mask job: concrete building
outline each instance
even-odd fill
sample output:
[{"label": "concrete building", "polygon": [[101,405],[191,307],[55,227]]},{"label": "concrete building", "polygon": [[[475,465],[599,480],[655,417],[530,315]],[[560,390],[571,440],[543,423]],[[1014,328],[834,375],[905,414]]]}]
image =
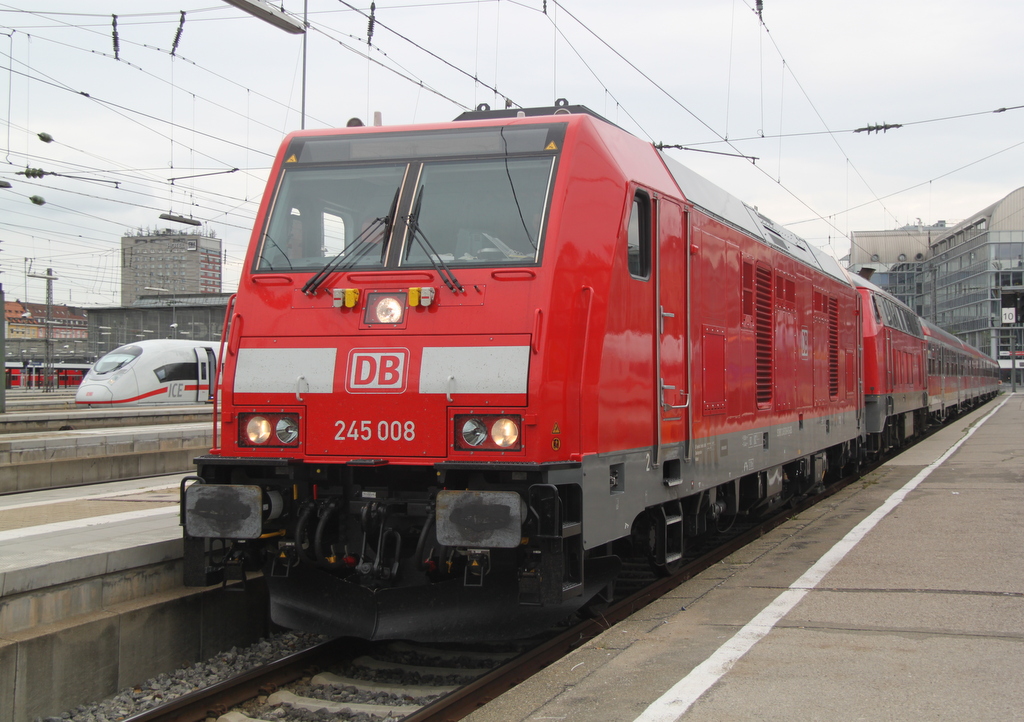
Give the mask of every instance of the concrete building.
[{"label": "concrete building", "polygon": [[208,232],[201,230],[177,231],[172,229],[140,230],[122,237],[121,306],[130,306],[141,297],[158,293],[171,296],[221,293],[222,265],[222,244],[212,231]]},{"label": "concrete building", "polygon": [[220,340],[225,311],[230,294],[185,294],[169,295],[147,291],[147,295],[136,300],[131,306],[90,308],[88,320],[88,348],[93,360],[122,345],[147,339],[173,338],[212,341]]},{"label": "concrete building", "polygon": [[919,273],[927,257],[932,240],[946,233],[946,221],[939,221],[933,225],[924,225],[919,222],[915,225],[908,225],[898,229],[883,231],[855,231],[851,233],[851,249],[848,266],[852,272],[865,274],[873,283],[884,288],[913,309],[920,291],[917,287]]},{"label": "concrete building", "polygon": [[1009,381],[1009,368],[1018,368],[1018,383],[1024,366],[1024,339],[1022,335],[1020,306],[1024,298],[1024,188],[1019,188],[997,202],[965,219],[931,242],[926,266],[920,276],[921,291],[918,300],[919,312],[945,329],[999,360],[1005,379]]},{"label": "concrete building", "polygon": [[53,363],[85,363],[90,361],[87,350],[88,328],[88,313],[84,309],[56,304],[51,305],[48,320],[46,304],[24,303],[16,299],[4,303],[5,361],[16,365],[41,366],[46,358],[45,345],[49,339]]}]

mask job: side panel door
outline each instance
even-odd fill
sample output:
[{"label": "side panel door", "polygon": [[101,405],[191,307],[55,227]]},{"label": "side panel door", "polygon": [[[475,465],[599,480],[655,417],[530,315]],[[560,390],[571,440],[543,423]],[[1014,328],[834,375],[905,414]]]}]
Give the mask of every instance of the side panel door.
[{"label": "side panel door", "polygon": [[[657,253],[658,303],[656,314],[659,332],[657,381],[659,416],[658,442],[660,459],[662,445],[688,442],[691,428],[692,412],[690,381],[687,372],[690,354],[689,343],[689,249],[687,241],[687,213],[679,204],[669,199],[661,198],[658,202],[658,232]],[[684,450],[681,455],[686,458],[690,455]]]}]

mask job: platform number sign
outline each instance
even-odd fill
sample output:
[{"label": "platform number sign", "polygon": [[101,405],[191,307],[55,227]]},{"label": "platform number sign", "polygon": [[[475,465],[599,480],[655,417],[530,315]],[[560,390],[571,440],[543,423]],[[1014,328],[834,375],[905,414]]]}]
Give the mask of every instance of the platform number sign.
[{"label": "platform number sign", "polygon": [[1024,321],[1024,293],[1018,291],[1002,293],[1001,312],[1001,322],[1003,326],[1011,325],[1015,325]]}]

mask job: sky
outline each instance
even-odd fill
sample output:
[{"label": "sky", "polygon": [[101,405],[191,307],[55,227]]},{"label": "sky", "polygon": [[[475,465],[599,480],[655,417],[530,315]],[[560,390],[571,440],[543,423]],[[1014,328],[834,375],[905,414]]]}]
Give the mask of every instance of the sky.
[{"label": "sky", "polygon": [[[234,292],[270,164],[284,135],[300,128],[342,127],[353,116],[368,122],[379,112],[384,125],[447,121],[478,105],[550,106],[557,97],[588,107],[649,142],[685,146],[670,155],[838,259],[849,252],[851,232],[966,219],[1024,184],[1023,5],[1019,0],[861,0],[841,3],[818,0],[762,0],[760,15],[754,0],[650,0],[640,3],[605,0],[379,0],[370,36],[369,3],[309,0],[303,118],[303,41],[219,0],[0,0],[0,179],[12,185],[0,190],[0,281],[9,300],[45,302],[45,280],[26,276],[53,269],[55,302],[89,307],[119,304],[119,238],[128,232],[181,226],[158,219],[162,212],[194,218],[225,242],[224,291]],[[276,6],[301,19],[304,0],[273,0]],[[27,167],[47,173],[39,179],[24,175]]]}]

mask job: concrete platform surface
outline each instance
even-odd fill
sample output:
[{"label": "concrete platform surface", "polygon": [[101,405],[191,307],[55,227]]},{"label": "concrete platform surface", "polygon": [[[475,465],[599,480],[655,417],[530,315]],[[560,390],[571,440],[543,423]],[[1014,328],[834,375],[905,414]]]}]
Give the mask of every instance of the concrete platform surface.
[{"label": "concrete platform surface", "polygon": [[471,722],[526,720],[644,721],[695,720],[1010,720],[1024,717],[1024,394],[1005,395],[951,424],[931,438],[683,585],[466,718]]},{"label": "concrete platform surface", "polygon": [[[26,495],[0,497],[0,637],[101,609],[111,604],[147,594],[138,588],[140,570],[148,568],[146,585],[159,584],[152,591],[160,591],[180,585],[180,575],[175,567],[182,554],[181,528],[178,524],[178,476],[92,486],[82,489],[49,490]],[[164,567],[168,570],[160,574],[153,571]]]},{"label": "concrete platform surface", "polygon": [[148,678],[212,656],[231,647],[250,644],[268,631],[267,594],[260,578],[249,579],[251,594],[229,594],[218,588],[188,589],[181,587],[181,529],[178,524],[178,491],[182,473],[169,476],[72,488],[42,490],[31,494],[0,496],[0,722],[25,722],[60,714],[82,703],[97,701]]},{"label": "concrete platform surface", "polygon": [[207,421],[115,428],[98,428],[0,434],[0,493],[22,491],[178,472],[194,468],[192,460],[209,449],[212,442],[212,422]]},{"label": "concrete platform surface", "polygon": [[0,414],[0,434],[36,432],[41,431],[56,431],[68,428],[76,430],[91,428],[104,428],[175,423],[186,423],[204,421],[209,424],[212,418],[212,404],[194,404],[186,406],[141,406],[121,408],[74,406],[68,408],[26,411],[8,408],[6,413]]}]

